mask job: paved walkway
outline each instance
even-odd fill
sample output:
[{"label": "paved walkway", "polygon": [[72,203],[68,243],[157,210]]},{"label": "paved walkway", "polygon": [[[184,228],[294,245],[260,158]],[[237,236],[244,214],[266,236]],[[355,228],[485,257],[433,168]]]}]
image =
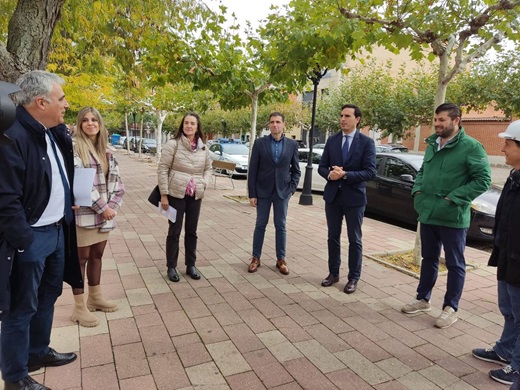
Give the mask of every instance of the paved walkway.
[{"label": "paved walkway", "polygon": [[[235,389],[239,390],[352,389],[507,389],[489,378],[487,374],[495,365],[479,361],[471,356],[470,349],[492,344],[500,333],[502,320],[498,311],[494,270],[485,266],[488,254],[474,249],[467,249],[467,260],[479,268],[469,272],[457,323],[445,330],[435,329],[432,324],[440,312],[446,277],[439,277],[432,302],[434,308],[430,313],[408,316],[400,312],[401,305],[412,299],[417,283],[416,279],[365,258],[358,292],[349,296],[342,292],[346,280],[330,288],[322,288],[319,283],[327,274],[326,225],[322,198],[315,195],[313,206],[299,206],[299,193],[291,199],[288,218],[288,262],[291,274],[284,277],[275,269],[274,228],[270,226],[266,234],[262,266],[256,274],[247,274],[255,215],[249,204],[228,199],[228,195],[245,195],[245,180],[235,180],[235,191],[227,178],[219,178],[216,189],[209,189],[203,203],[198,233],[199,238],[197,266],[204,276],[200,281],[184,278],[185,267],[180,267],[182,282],[174,284],[167,281],[164,249],[167,223],[145,200],[156,182],[155,165],[118,150],[118,158],[127,191],[123,208],[117,219],[120,227],[111,235],[105,255],[102,282],[106,296],[117,301],[120,309],[113,313],[97,313],[101,324],[94,328],[79,327],[68,320],[74,302],[68,285],[57,304],[51,345],[60,351],[78,351],[79,358],[74,364],[39,371],[34,377],[53,389]],[[412,248],[416,236],[413,232],[366,218],[364,225],[364,253],[369,254]],[[343,265],[342,276],[348,274]]]}]

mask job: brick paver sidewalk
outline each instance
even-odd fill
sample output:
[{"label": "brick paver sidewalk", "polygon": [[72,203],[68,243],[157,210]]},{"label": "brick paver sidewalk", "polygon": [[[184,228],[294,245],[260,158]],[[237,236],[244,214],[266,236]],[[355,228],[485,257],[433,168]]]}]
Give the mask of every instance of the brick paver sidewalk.
[{"label": "brick paver sidewalk", "polygon": [[[199,239],[197,265],[204,277],[197,282],[185,277],[185,267],[180,265],[181,283],[167,281],[164,250],[167,222],[145,200],[156,182],[155,165],[119,151],[117,155],[127,191],[123,208],[117,218],[119,228],[111,234],[105,255],[102,282],[106,296],[119,302],[119,312],[98,314],[100,326],[83,329],[68,320],[74,302],[68,285],[57,304],[51,345],[60,351],[78,351],[79,358],[74,364],[39,371],[34,377],[53,389],[238,389],[242,390],[271,389],[285,390],[302,389],[503,389],[507,388],[488,378],[487,372],[495,367],[471,357],[471,349],[492,344],[500,335],[502,319],[498,311],[494,270],[486,267],[487,254],[473,249],[467,250],[467,261],[480,267],[468,273],[458,321],[448,329],[440,330],[433,327],[434,319],[439,315],[447,276],[439,276],[432,303],[434,308],[430,313],[408,316],[400,312],[401,305],[411,300],[418,280],[365,258],[358,291],[350,296],[342,292],[347,272],[343,261],[341,282],[330,288],[322,288],[319,283],[327,274],[326,224],[322,197],[315,196],[313,206],[299,206],[299,192],[290,201],[287,227],[289,276],[282,276],[275,268],[274,227],[268,226],[260,270],[254,274],[247,273],[256,211],[247,204],[228,199],[226,195],[245,195],[245,180],[235,180],[235,191],[227,179],[219,178],[216,190],[211,187],[203,201],[198,233]],[[412,248],[415,237],[413,232],[366,218],[364,225],[364,254]],[[348,248],[345,237],[342,253]]]}]

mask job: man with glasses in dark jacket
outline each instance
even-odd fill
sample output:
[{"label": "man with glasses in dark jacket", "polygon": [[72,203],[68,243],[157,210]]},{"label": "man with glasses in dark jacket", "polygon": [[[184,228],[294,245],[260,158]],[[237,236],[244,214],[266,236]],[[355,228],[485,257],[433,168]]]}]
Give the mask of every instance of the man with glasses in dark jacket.
[{"label": "man with glasses in dark jacket", "polygon": [[[36,382],[28,373],[44,367],[68,364],[78,357],[73,353],[59,353],[49,347],[55,302],[61,294],[64,280],[76,288],[84,287],[79,265],[72,205],[73,201],[72,191],[74,166],[71,140],[63,123],[68,104],[61,86],[64,81],[57,75],[42,71],[32,71],[20,77],[17,83],[21,90],[15,93],[16,107],[16,121],[4,134],[14,142],[0,145],[0,236],[0,262],[11,261],[10,287],[1,290],[2,300],[10,298],[10,306],[2,314],[0,345],[0,364],[5,390],[44,390],[49,388]],[[14,253],[14,258],[7,259],[7,253]]]},{"label": "man with glasses in dark jacket", "polygon": [[492,370],[488,373],[492,379],[504,384],[512,384],[511,389],[519,390],[520,370],[520,242],[517,235],[520,231],[520,119],[511,123],[504,133],[500,133],[499,137],[506,139],[501,151],[505,154],[506,163],[513,168],[503,188],[496,210],[494,232],[494,247],[488,265],[497,267],[498,291],[498,306],[504,318],[504,327],[500,338],[492,348],[479,348],[472,351],[473,356],[481,360],[501,364],[503,368]]}]

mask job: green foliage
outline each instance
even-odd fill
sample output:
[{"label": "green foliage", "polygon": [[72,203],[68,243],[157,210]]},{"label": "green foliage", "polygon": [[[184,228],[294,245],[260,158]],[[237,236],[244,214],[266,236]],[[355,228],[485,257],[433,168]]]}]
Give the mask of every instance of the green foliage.
[{"label": "green foliage", "polygon": [[12,0],[0,0],[0,41],[7,42],[7,32],[9,20],[14,11],[16,6],[16,2]]},{"label": "green foliage", "polygon": [[431,118],[435,83],[434,73],[424,71],[423,69],[406,73],[403,69],[397,76],[392,76],[389,63],[385,66],[378,66],[374,61],[367,64],[353,69],[348,75],[344,81],[318,104],[316,123],[321,128],[331,132],[339,131],[339,115],[342,105],[349,103],[358,105],[362,111],[362,126],[368,126],[373,130],[381,130],[383,138],[391,134],[399,138],[407,136],[409,131],[419,124],[426,122]]},{"label": "green foliage", "polygon": [[[218,134],[227,137],[239,133],[248,133],[251,127],[251,108],[247,107],[235,110],[225,110],[221,109],[216,105],[201,116],[201,120],[205,133],[209,133]],[[262,130],[266,129],[269,121],[269,116],[273,111],[281,112],[285,117],[286,128],[291,128],[295,126],[301,126],[302,123],[308,123],[309,119],[309,114],[308,109],[297,102],[286,101],[286,102],[271,103],[260,106],[258,112],[258,117],[256,125],[256,135],[260,134]]]},{"label": "green foliage", "polygon": [[[364,31],[368,30],[372,40],[393,52],[407,49],[411,51],[412,59],[422,59],[433,52],[437,57],[444,51],[451,50],[455,53],[459,45],[463,46],[466,54],[476,49],[499,32],[505,32],[510,39],[518,39],[519,31],[514,27],[518,25],[518,12],[516,8],[520,6],[519,1],[496,1],[492,0],[452,1],[413,0],[404,2],[371,0],[364,1],[350,0],[342,0],[339,6],[339,11],[348,20],[357,20]],[[469,36],[473,37],[471,41],[465,40]],[[339,4],[334,0],[329,2]]]},{"label": "green foliage", "polygon": [[494,61],[480,61],[461,79],[468,96],[472,97],[468,103],[468,107],[474,109],[483,109],[491,102],[495,109],[503,111],[507,117],[520,117],[520,83],[520,64],[517,58],[518,54],[518,50],[511,50],[507,52],[498,53]]},{"label": "green foliage", "polygon": [[[341,62],[336,60],[347,53],[353,57],[359,54],[362,48],[370,52],[375,44],[395,54],[407,50],[412,60],[419,61],[426,59],[430,61],[438,60],[437,79],[433,108],[444,101],[447,87],[450,81],[472,61],[481,57],[492,47],[499,50],[504,36],[512,40],[520,40],[519,16],[520,0],[477,0],[451,1],[411,0],[407,1],[357,0],[293,0],[289,3],[288,15],[272,15],[264,30],[274,40],[273,51],[279,53],[272,58],[282,58],[286,54],[285,61],[273,61],[273,67],[284,65],[289,73],[290,68],[308,69],[313,65],[319,68],[337,68]],[[303,71],[295,80],[295,84],[302,84]],[[287,78],[288,74],[282,71],[281,76]],[[290,42],[298,42],[297,46]]]},{"label": "green foliage", "polygon": [[359,24],[355,21],[346,22],[337,11],[337,5],[332,1],[318,3],[305,0],[292,0],[286,9],[286,13],[279,12],[271,14],[266,23],[258,30],[263,40],[258,42],[266,52],[266,62],[272,82],[283,81],[289,92],[300,91],[308,82],[308,77],[314,70],[333,69],[339,69],[346,59],[347,54],[352,53],[360,47],[359,42],[365,42],[366,38],[363,32],[355,27]]}]

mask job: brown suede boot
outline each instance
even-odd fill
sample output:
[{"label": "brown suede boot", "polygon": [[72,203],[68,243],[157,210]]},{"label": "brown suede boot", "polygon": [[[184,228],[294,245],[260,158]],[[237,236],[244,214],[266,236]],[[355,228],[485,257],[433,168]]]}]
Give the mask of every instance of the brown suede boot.
[{"label": "brown suede boot", "polygon": [[91,311],[96,311],[96,310],[104,312],[114,312],[118,310],[116,303],[109,302],[103,299],[100,286],[101,285],[93,286],[88,285],[89,293],[87,301],[87,308]]},{"label": "brown suede boot", "polygon": [[87,308],[85,304],[84,298],[84,294],[74,295],[75,304],[73,312],[70,318],[71,321],[79,323],[80,326],[87,327],[94,327],[98,325],[99,321],[97,317],[90,312]]}]

